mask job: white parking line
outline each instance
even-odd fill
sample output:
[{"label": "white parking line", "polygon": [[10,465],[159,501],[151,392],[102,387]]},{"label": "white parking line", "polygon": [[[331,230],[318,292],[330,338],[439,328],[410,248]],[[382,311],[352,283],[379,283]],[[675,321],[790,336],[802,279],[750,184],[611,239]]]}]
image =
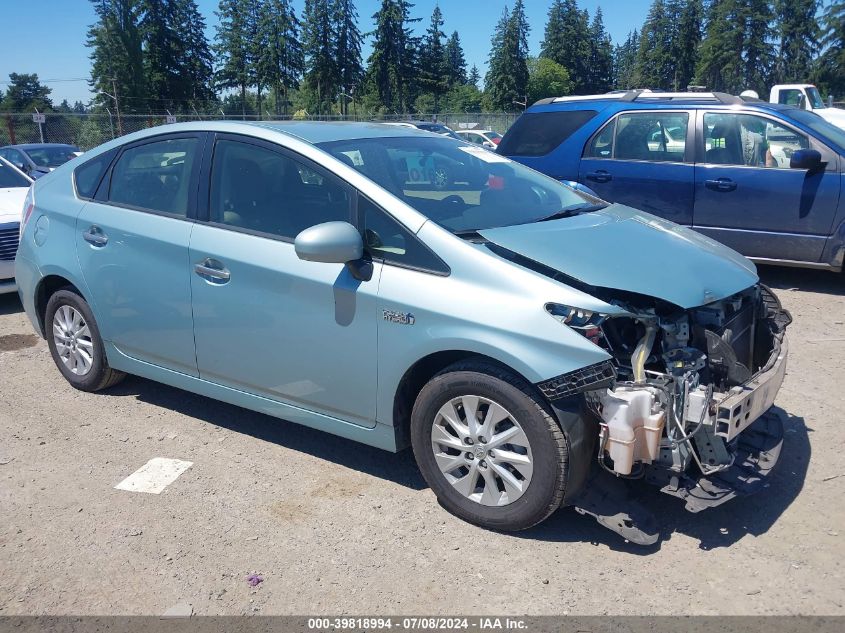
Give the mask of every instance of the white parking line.
[{"label": "white parking line", "polygon": [[153,494],[159,494],[169,485],[175,481],[180,475],[193,465],[193,462],[161,457],[156,457],[151,459],[140,468],[115,486],[116,489],[134,492],[141,492]]}]

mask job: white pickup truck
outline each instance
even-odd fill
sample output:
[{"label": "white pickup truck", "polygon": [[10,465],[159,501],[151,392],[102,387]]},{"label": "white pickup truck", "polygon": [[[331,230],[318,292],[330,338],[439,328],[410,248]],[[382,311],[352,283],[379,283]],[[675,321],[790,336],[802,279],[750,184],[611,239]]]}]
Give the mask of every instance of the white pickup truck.
[{"label": "white pickup truck", "polygon": [[845,110],[838,108],[828,107],[824,102],[816,86],[809,84],[779,84],[771,88],[769,102],[774,103],[793,105],[814,112],[835,126],[845,129]]}]

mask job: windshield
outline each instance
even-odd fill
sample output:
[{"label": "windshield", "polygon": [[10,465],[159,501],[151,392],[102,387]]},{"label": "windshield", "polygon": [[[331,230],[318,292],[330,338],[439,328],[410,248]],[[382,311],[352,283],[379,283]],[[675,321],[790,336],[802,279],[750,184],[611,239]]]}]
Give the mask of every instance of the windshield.
[{"label": "windshield", "polygon": [[842,129],[832,124],[814,112],[803,110],[789,110],[790,117],[796,120],[809,128],[819,136],[820,140],[834,145],[841,152],[845,151],[845,130]]},{"label": "windshield", "polygon": [[806,90],[809,101],[813,109],[822,109],[827,108],[817,88],[815,87],[808,87]]},{"label": "windshield", "polygon": [[445,138],[428,137],[398,137],[394,138],[367,138],[321,143],[320,147],[348,164],[407,203],[418,211],[452,232],[463,233],[496,227],[535,222],[571,212],[604,206],[599,200],[577,192],[557,181],[483,148]]},{"label": "windshield", "polygon": [[29,187],[31,183],[27,178],[20,174],[17,170],[10,166],[2,160],[0,160],[0,188],[6,188]]},{"label": "windshield", "polygon": [[72,146],[48,146],[46,147],[29,148],[25,150],[27,154],[35,165],[41,167],[48,167],[52,168],[57,167],[76,157],[74,152],[79,150]]}]

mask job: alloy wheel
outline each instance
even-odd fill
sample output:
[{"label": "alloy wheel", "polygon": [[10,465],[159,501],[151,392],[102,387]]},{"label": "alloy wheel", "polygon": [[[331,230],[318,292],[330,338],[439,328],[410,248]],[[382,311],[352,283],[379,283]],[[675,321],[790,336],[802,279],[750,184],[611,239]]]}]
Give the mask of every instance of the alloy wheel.
[{"label": "alloy wheel", "polygon": [[431,432],[431,445],[437,465],[448,482],[464,497],[486,506],[504,506],[514,502],[524,494],[530,484],[533,471],[532,451],[527,436],[516,418],[503,407],[492,400],[479,396],[465,395],[451,399],[441,407],[436,415]]},{"label": "alloy wheel", "polygon": [[90,330],[82,314],[72,306],[66,304],[60,306],[56,311],[53,318],[53,337],[57,353],[62,362],[69,371],[78,376],[85,376],[92,369],[94,358],[94,348]]}]

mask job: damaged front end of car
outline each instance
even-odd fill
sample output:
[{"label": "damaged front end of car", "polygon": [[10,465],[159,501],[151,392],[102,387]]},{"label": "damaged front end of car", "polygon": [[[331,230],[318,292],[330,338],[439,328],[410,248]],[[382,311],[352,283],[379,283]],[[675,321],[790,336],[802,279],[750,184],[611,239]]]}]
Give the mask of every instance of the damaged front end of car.
[{"label": "damaged front end of car", "polygon": [[568,496],[567,502],[633,542],[647,545],[658,540],[658,522],[632,495],[626,479],[640,479],[686,501],[686,510],[697,512],[760,489],[779,456],[784,431],[779,417],[770,411],[785,374],[787,351],[786,328],[792,320],[771,290],[759,283],[748,289],[699,307],[684,309],[664,301],[630,293],[618,293],[609,301],[618,311],[604,315],[554,303],[545,306],[549,314],[605,350],[612,359],[537,385],[558,410],[579,399],[582,417],[594,432],[592,472],[583,473],[577,493]]}]

